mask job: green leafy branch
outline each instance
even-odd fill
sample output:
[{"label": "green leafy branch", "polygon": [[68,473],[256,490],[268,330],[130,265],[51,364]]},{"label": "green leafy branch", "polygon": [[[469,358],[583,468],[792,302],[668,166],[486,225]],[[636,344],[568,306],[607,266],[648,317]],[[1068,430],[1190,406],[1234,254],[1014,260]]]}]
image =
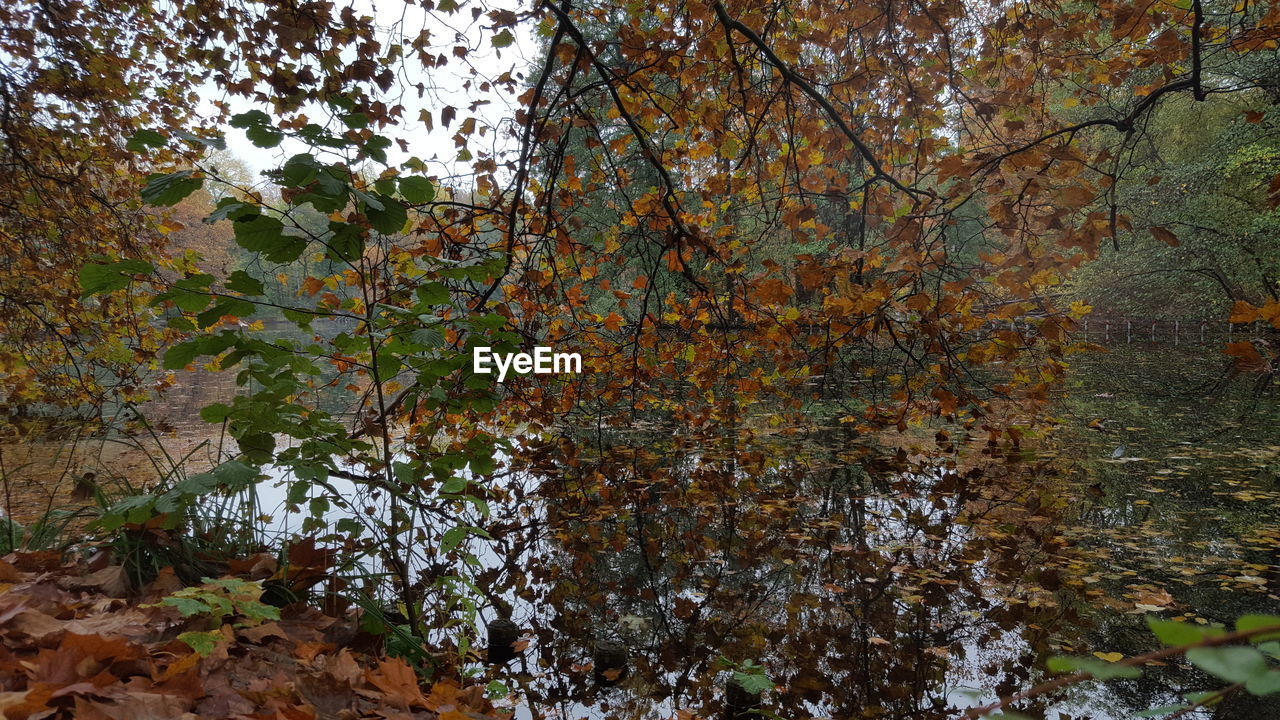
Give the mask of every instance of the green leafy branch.
[{"label": "green leafy branch", "polygon": [[733,670],[732,681],[748,693],[756,695],[772,690],[775,686],[774,682],[768,677],[764,667],[750,660],[739,663],[731,660],[724,656],[720,656],[717,661],[724,667]]},{"label": "green leafy branch", "polygon": [[208,617],[215,629],[204,631],[190,631],[182,633],[177,637],[202,656],[208,656],[224,636],[223,629],[225,619],[229,617],[242,617],[244,621],[233,624],[232,628],[252,627],[268,620],[279,620],[279,608],[261,602],[263,587],[259,583],[236,578],[224,578],[218,579],[204,578],[202,585],[178,590],[150,607],[175,607],[185,618]]},{"label": "green leafy branch", "polygon": [[[1172,705],[1148,710],[1139,716],[1146,717],[1175,713],[1180,715],[1213,703],[1241,689],[1258,696],[1280,692],[1280,669],[1273,668],[1267,657],[1280,660],[1280,616],[1246,615],[1238,619],[1235,632],[1228,632],[1217,626],[1202,627],[1172,621],[1148,619],[1150,630],[1168,646],[1152,652],[1111,662],[1093,657],[1054,657],[1046,664],[1050,670],[1069,673],[983,706],[966,710],[964,717],[971,719],[984,717],[1013,704],[1066,687],[1092,680],[1140,677],[1141,666],[1168,658],[1182,656],[1204,672],[1231,683],[1228,687],[1192,696],[1187,705]],[[1000,717],[1013,719],[1023,717],[1013,713],[1003,712]]]}]

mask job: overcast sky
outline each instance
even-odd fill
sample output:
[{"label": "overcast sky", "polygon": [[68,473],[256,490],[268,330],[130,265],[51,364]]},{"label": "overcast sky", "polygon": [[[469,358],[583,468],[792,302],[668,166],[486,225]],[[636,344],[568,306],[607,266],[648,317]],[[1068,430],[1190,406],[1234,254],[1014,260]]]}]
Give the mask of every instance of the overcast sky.
[{"label": "overcast sky", "polygon": [[[387,152],[390,164],[398,165],[414,155],[429,164],[430,172],[456,187],[470,187],[471,162],[457,162],[458,150],[453,137],[463,119],[473,113],[488,129],[482,137],[477,132],[470,140],[473,155],[480,149],[512,151],[516,143],[511,133],[516,107],[516,95],[497,90],[481,93],[477,88],[483,79],[497,77],[508,71],[518,78],[526,77],[537,55],[536,28],[532,22],[523,22],[514,30],[515,42],[501,49],[493,48],[491,22],[485,13],[472,22],[471,4],[452,14],[428,12],[399,0],[354,0],[356,11],[373,17],[384,35],[383,42],[409,43],[424,27],[430,30],[433,53],[450,57],[450,65],[424,72],[412,54],[403,61],[397,85],[382,99],[391,106],[398,102],[405,107],[404,122],[386,133],[393,139],[402,138],[410,145],[408,154],[395,145]],[[279,166],[289,156],[306,150],[306,144],[287,138],[279,147],[267,150],[253,146],[240,129],[226,128],[228,149],[256,173]],[[209,85],[204,92],[206,103],[215,99],[229,100],[235,113],[255,107],[241,98],[227,98]],[[486,11],[499,8],[521,11],[517,0],[495,0],[480,6]],[[448,105],[457,109],[457,117],[448,129],[443,126],[440,112]],[[435,128],[429,132],[419,118],[420,109],[431,112]],[[307,114],[321,123],[329,114],[325,109],[314,105]],[[455,46],[468,47],[466,61],[454,56]],[[469,114],[468,107],[478,99],[491,101]],[[422,82],[428,90],[420,100],[414,84]],[[472,80],[472,89],[463,89],[467,79]]]}]

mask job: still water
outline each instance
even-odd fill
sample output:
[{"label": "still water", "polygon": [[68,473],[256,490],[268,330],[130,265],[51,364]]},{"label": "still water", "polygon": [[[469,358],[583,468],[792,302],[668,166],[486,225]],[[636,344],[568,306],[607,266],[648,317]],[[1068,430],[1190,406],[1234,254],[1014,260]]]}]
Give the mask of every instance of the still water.
[{"label": "still water", "polygon": [[[1010,444],[987,445],[985,433],[947,427],[870,440],[844,428],[746,433],[712,443],[690,443],[678,429],[660,424],[593,437],[589,455],[550,440],[508,478],[486,527],[495,540],[471,545],[479,561],[475,582],[489,599],[478,611],[483,622],[509,612],[528,644],[521,657],[500,668],[473,663],[474,672],[517,691],[519,716],[615,718],[711,716],[723,712],[725,685],[736,669],[762,673],[774,684],[760,710],[785,718],[944,718],[1042,681],[1044,661],[1055,654],[1142,653],[1158,647],[1143,622],[1147,615],[1229,625],[1241,613],[1280,613],[1280,486],[1280,408],[1274,388],[1232,371],[1228,359],[1211,346],[1134,346],[1073,358],[1070,378],[1056,407],[1057,429]],[[1089,684],[1016,708],[1031,717],[1120,719],[1222,684],[1189,669],[1171,666],[1149,670],[1142,679]],[[1198,718],[1280,718],[1280,701],[1236,697]],[[628,672],[608,687],[598,684],[591,651],[603,642],[626,653]],[[276,531],[294,528],[275,477],[262,490]],[[350,512],[335,507],[327,517],[333,523]]]}]

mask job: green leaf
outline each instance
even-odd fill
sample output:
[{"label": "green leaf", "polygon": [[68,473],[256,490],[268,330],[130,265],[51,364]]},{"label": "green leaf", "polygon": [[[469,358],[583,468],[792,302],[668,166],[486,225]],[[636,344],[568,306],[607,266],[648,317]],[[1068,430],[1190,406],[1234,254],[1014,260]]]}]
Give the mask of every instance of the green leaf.
[{"label": "green leaf", "polygon": [[284,136],[283,132],[273,127],[265,126],[255,126],[246,129],[246,136],[252,144],[258,147],[266,149],[277,147],[282,141]]},{"label": "green leaf", "polygon": [[1261,628],[1276,627],[1277,632],[1268,632],[1252,637],[1249,641],[1256,643],[1272,640],[1280,639],[1280,616],[1256,614],[1246,614],[1237,619],[1236,629],[1242,632],[1256,630]]},{"label": "green leaf", "polygon": [[289,158],[285,163],[280,173],[285,185],[289,187],[305,187],[316,179],[321,168],[320,164],[312,155],[305,153],[299,153]]},{"label": "green leaf", "polygon": [[774,683],[762,672],[746,672],[738,671],[733,674],[733,679],[742,689],[751,694],[759,694],[770,690],[774,687]]},{"label": "green leaf", "polygon": [[390,147],[392,142],[389,138],[375,135],[371,137],[364,143],[363,152],[376,161],[383,163],[387,163],[386,149]]},{"label": "green leaf", "polygon": [[490,313],[485,315],[468,317],[468,322],[478,330],[498,330],[505,326],[508,322],[507,318],[500,314],[496,313]]},{"label": "green leaf", "polygon": [[1141,676],[1141,670],[1136,667],[1116,664],[1090,657],[1056,656],[1048,660],[1046,665],[1051,672],[1087,672],[1095,678],[1101,680],[1106,680],[1116,678],[1135,678]]},{"label": "green leaf", "polygon": [[493,680],[488,683],[485,690],[487,696],[490,700],[499,699],[505,697],[509,694],[509,690],[505,684],[497,680]]},{"label": "green leaf", "polygon": [[165,137],[155,130],[145,129],[141,129],[134,133],[126,143],[126,149],[135,152],[140,152],[148,148],[159,148],[164,146],[166,141]]},{"label": "green leaf", "polygon": [[493,46],[500,49],[510,46],[514,41],[514,37],[509,29],[503,29],[502,31],[495,35],[492,39]]},{"label": "green leaf", "polygon": [[255,600],[237,602],[239,613],[247,619],[251,621],[276,620],[280,620],[280,609],[271,605]]},{"label": "green leaf", "polygon": [[211,294],[188,291],[178,291],[171,296],[175,306],[181,310],[188,312],[199,312],[205,309],[208,305],[211,299]]},{"label": "green leaf", "polygon": [[193,170],[184,170],[167,174],[154,173],[149,175],[141,193],[142,199],[150,205],[164,207],[171,206],[181,201],[203,185],[203,179],[193,178]]},{"label": "green leaf", "polygon": [[450,529],[444,533],[441,542],[441,552],[446,553],[451,551],[460,545],[468,536],[472,529],[465,526],[459,526]]},{"label": "green leaf", "polygon": [[217,150],[225,150],[227,147],[225,139],[221,134],[217,134],[210,136],[199,136],[183,130],[175,130],[171,132],[174,136],[187,141],[193,144],[202,145],[209,148]]},{"label": "green leaf", "polygon": [[261,252],[280,239],[284,227],[282,222],[276,218],[265,215],[256,214],[239,218],[234,222],[234,231],[236,242],[246,249],[255,252]]},{"label": "green leaf", "polygon": [[1163,644],[1170,646],[1188,645],[1198,643],[1207,637],[1216,636],[1223,634],[1223,629],[1211,626],[1200,626],[1193,623],[1162,620],[1154,615],[1147,615],[1146,621],[1150,629]]},{"label": "green leaf", "polygon": [[1199,691],[1201,692],[1188,693],[1184,696],[1186,701],[1192,704],[1204,703],[1206,708],[1221,702],[1222,698],[1219,691]]},{"label": "green leaf", "polygon": [[221,487],[234,491],[246,488],[257,480],[259,473],[256,468],[236,460],[232,460],[222,463],[213,469],[212,473],[217,479]]},{"label": "green leaf", "polygon": [[223,636],[219,631],[213,631],[197,632],[193,631],[185,632],[178,635],[178,639],[188,645],[193,651],[205,658],[212,653]]},{"label": "green leaf", "polygon": [[180,280],[174,284],[174,290],[157,298],[157,301],[166,299],[170,300],[181,310],[188,312],[197,312],[204,309],[210,303],[209,285],[214,279],[211,275],[201,274]]},{"label": "green leaf", "polygon": [[311,322],[315,319],[316,315],[310,312],[288,308],[283,308],[282,313],[286,319],[303,328],[309,328]]},{"label": "green leaf", "polygon": [[1246,682],[1267,672],[1269,668],[1263,655],[1256,648],[1244,646],[1195,648],[1187,651],[1186,656],[1189,661],[1205,672],[1232,683]]},{"label": "green leaf", "polygon": [[198,314],[196,318],[197,324],[202,327],[211,327],[222,317],[228,315],[239,317],[246,317],[253,314],[258,307],[253,303],[233,298],[221,298],[218,302],[208,309]]},{"label": "green leaf", "polygon": [[357,199],[365,204],[366,208],[371,210],[380,211],[385,209],[385,204],[379,198],[379,193],[372,194],[356,189],[352,189],[352,193]]},{"label": "green leaf", "polygon": [[496,468],[496,463],[492,455],[480,455],[470,458],[469,466],[472,472],[479,475],[487,475],[493,473]]},{"label": "green leaf", "polygon": [[257,147],[263,147],[266,149],[280,145],[280,141],[284,141],[284,133],[275,128],[268,126],[254,126],[245,130],[243,135]]},{"label": "green leaf", "polygon": [[211,423],[223,423],[232,411],[232,408],[224,404],[219,403],[215,403],[200,409],[200,416],[204,422]]},{"label": "green leaf", "polygon": [[466,489],[468,483],[465,478],[455,476],[448,479],[440,488],[439,492],[445,494],[456,494],[462,492]]},{"label": "green leaf", "polygon": [[403,366],[402,360],[394,353],[384,349],[379,351],[375,357],[374,368],[380,378],[384,380],[392,378],[398,373]]},{"label": "green leaf", "polygon": [[165,605],[177,608],[184,617],[190,617],[196,615],[206,614],[212,609],[210,605],[197,599],[184,597],[171,596],[163,598],[161,602]]},{"label": "green leaf", "polygon": [[409,176],[399,178],[400,193],[406,201],[412,204],[426,203],[432,201],[437,193],[434,184],[426,178],[418,176]]},{"label": "green leaf", "polygon": [[364,228],[358,225],[335,221],[329,221],[329,228],[332,233],[326,242],[330,250],[326,253],[331,259],[354,261],[362,255],[364,248]]},{"label": "green leaf", "polygon": [[247,295],[261,295],[265,293],[265,285],[259,280],[249,275],[244,270],[236,270],[230,275],[226,284],[227,289]]},{"label": "green leaf", "polygon": [[311,485],[305,482],[294,482],[289,488],[287,493],[286,500],[290,505],[302,505],[308,498]]},{"label": "green leaf", "polygon": [[370,206],[366,206],[366,213],[372,227],[385,235],[393,235],[402,231],[408,219],[407,212],[404,206],[397,200],[389,196],[379,194],[375,197],[384,207],[379,211]]},{"label": "green leaf", "polygon": [[1251,678],[1247,681],[1245,687],[1248,692],[1256,696],[1263,696],[1280,692],[1280,671],[1275,670],[1271,670]]},{"label": "green leaf", "polygon": [[213,212],[203,219],[203,223],[212,224],[223,219],[230,218],[234,219],[240,215],[243,211],[248,210],[255,211],[249,214],[256,214],[256,208],[245,203],[229,198],[224,198]]},{"label": "green leaf", "polygon": [[255,432],[245,434],[236,440],[240,449],[252,462],[270,462],[276,443],[275,438],[270,432]]},{"label": "green leaf", "polygon": [[201,340],[191,340],[169,347],[163,357],[163,368],[167,370],[176,370],[184,368],[195,360],[201,353]]},{"label": "green leaf", "polygon": [[234,115],[230,120],[230,126],[237,128],[247,128],[270,123],[270,118],[267,114],[260,110],[251,110],[246,112]]},{"label": "green leaf", "polygon": [[451,304],[451,296],[448,288],[441,283],[435,282],[431,282],[418,287],[415,292],[420,302],[428,306],[434,306],[447,305]]},{"label": "green leaf", "polygon": [[285,263],[295,260],[306,250],[307,242],[305,238],[284,234],[283,222],[273,217],[264,215],[251,215],[239,218],[234,222],[235,240],[239,245],[249,251],[261,254],[267,261]]},{"label": "green leaf", "polygon": [[148,274],[154,271],[152,264],[139,260],[124,260],[119,262],[105,263],[88,263],[79,270],[79,280],[82,290],[82,298],[123,289],[132,281],[132,276],[136,274]]}]

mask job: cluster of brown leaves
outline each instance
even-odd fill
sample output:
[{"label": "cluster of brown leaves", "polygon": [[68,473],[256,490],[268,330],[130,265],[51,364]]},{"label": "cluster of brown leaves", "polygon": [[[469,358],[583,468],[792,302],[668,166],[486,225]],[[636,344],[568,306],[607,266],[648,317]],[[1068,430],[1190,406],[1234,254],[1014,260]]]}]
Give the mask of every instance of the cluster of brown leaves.
[{"label": "cluster of brown leaves", "polygon": [[75,717],[85,720],[145,720],[151,718],[286,718],[293,720],[320,718],[432,718],[470,720],[490,711],[480,686],[462,687],[450,678],[439,679],[425,692],[415,671],[400,659],[374,656],[375,642],[363,651],[350,619],[338,619],[299,604],[283,609],[280,620],[238,629],[223,625],[223,640],[204,658],[178,639],[179,632],[195,628],[203,618],[184,619],[175,608],[153,604],[180,586],[168,571],[135,597],[128,597],[124,569],[102,563],[62,563],[55,553],[8,554],[0,563],[0,716],[14,720]]}]

